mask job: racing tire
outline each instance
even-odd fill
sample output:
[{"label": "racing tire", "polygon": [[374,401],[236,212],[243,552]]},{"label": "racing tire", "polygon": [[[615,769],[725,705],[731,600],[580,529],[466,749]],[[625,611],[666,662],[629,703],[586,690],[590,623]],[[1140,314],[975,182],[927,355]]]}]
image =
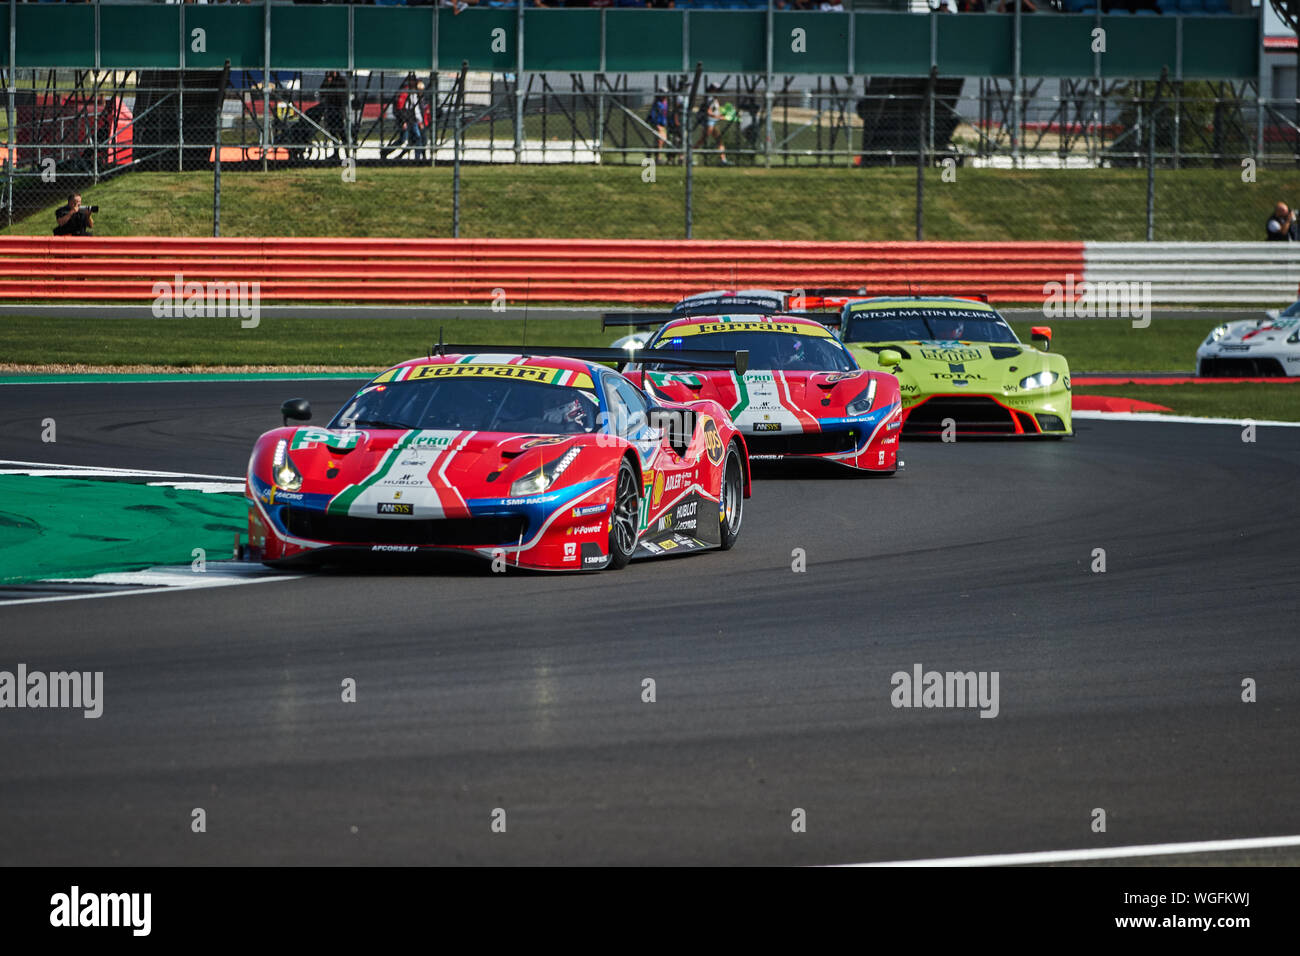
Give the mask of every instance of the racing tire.
[{"label": "racing tire", "polygon": [[740,453],[734,441],[729,446],[725,462],[719,496],[720,549],[725,551],[733,548],[738,540],[743,518],[744,482],[743,466]]},{"label": "racing tire", "polygon": [[637,546],[637,534],[640,517],[640,484],[635,469],[625,457],[620,464],[617,479],[609,539],[610,564],[606,567],[610,570],[620,570],[628,564]]}]

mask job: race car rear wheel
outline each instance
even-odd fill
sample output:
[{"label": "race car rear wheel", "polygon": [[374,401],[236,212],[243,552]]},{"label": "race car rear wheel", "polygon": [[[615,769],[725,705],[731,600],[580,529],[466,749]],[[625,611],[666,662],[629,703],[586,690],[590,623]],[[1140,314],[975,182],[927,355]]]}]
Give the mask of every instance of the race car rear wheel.
[{"label": "race car rear wheel", "polygon": [[635,469],[626,458],[621,461],[617,480],[614,506],[609,541],[610,562],[609,569],[616,570],[624,568],[630,560],[637,544],[637,534],[640,512],[640,486]]},{"label": "race car rear wheel", "polygon": [[743,517],[743,466],[737,445],[733,442],[729,447],[723,474],[719,499],[719,517],[721,529],[721,550],[730,550],[735,544],[738,538]]}]

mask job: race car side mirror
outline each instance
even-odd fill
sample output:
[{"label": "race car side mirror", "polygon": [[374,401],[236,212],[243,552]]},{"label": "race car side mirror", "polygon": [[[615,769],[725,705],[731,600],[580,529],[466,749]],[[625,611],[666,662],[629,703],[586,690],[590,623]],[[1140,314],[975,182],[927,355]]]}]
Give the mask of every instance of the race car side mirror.
[{"label": "race car side mirror", "polygon": [[1043,326],[1031,327],[1031,337],[1034,344],[1040,347],[1044,351],[1050,351],[1052,332],[1050,327]]},{"label": "race car side mirror", "polygon": [[897,350],[891,349],[884,349],[878,355],[879,363],[883,366],[896,366],[901,363],[901,355]]},{"label": "race car side mirror", "polygon": [[301,398],[285,400],[281,407],[281,413],[286,426],[290,419],[301,421],[309,421],[313,417],[308,400]]}]

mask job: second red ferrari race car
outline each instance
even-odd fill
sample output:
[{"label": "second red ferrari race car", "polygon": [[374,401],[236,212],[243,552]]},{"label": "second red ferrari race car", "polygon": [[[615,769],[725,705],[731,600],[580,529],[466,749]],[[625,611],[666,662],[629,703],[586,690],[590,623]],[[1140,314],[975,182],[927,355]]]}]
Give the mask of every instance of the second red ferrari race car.
[{"label": "second red ferrari race car", "polygon": [[[649,397],[629,379],[599,362],[626,360],[617,350],[568,350],[568,356],[486,352],[479,346],[446,346],[445,352],[395,365],[370,381],[323,427],[290,426],[289,419],[308,421],[312,413],[303,399],[290,400],[281,408],[286,424],[258,438],[246,472],[250,545],[265,563],[275,566],[323,560],[351,553],[417,554],[450,550],[502,562],[503,566],[550,570],[594,570],[624,567],[631,558],[730,548],[737,542],[750,483],[746,443],[721,406],[709,399],[678,403]],[[661,362],[709,363],[743,370],[745,355],[734,352],[658,357]]]},{"label": "second red ferrari race car", "polygon": [[778,312],[784,293],[707,293],[685,299],[669,314],[610,313],[604,318],[607,326],[635,326],[666,319],[646,344],[646,348],[667,356],[680,349],[748,352],[750,369],[700,368],[687,371],[630,351],[636,364],[627,366],[627,375],[652,394],[676,403],[710,399],[725,407],[745,439],[752,459],[820,459],[863,471],[891,475],[896,471],[902,408],[898,379],[886,371],[865,371],[829,329],[810,317]]}]

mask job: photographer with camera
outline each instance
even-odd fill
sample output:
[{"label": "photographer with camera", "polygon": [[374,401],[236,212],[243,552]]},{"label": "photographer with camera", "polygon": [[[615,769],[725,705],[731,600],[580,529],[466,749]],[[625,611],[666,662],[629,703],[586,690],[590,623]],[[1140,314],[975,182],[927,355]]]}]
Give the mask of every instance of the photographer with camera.
[{"label": "photographer with camera", "polygon": [[1266,224],[1266,240],[1275,241],[1300,241],[1300,227],[1295,210],[1291,209],[1283,202],[1278,202]]},{"label": "photographer with camera", "polygon": [[81,194],[69,194],[68,203],[55,211],[56,223],[53,234],[57,236],[93,236],[93,214],[99,211],[98,205],[83,206]]}]

